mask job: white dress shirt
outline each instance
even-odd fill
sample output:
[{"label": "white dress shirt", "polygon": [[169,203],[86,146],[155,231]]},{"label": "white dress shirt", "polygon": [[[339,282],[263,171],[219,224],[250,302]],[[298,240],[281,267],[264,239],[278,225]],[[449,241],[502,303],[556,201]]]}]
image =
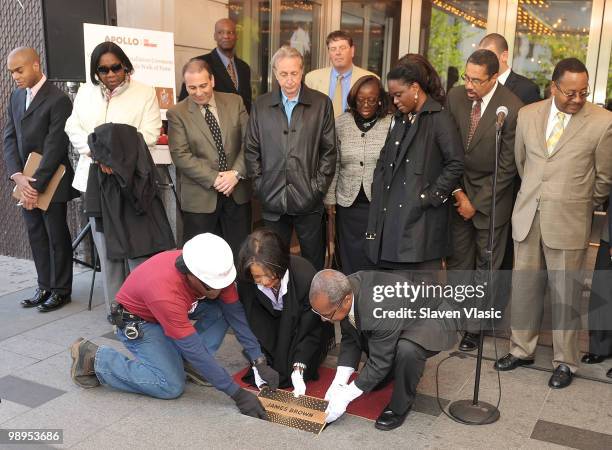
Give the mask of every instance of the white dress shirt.
[{"label": "white dress shirt", "polygon": [[506,71],[499,75],[497,81],[503,85],[505,85],[508,78],[511,72],[511,67],[509,67]]},{"label": "white dress shirt", "polygon": [[257,288],[269,298],[272,304],[273,309],[278,311],[282,311],[283,307],[283,296],[287,293],[288,289],[289,274],[289,270],[286,270],[285,274],[281,280],[279,292],[278,297],[275,297],[274,293],[271,289],[257,283]]},{"label": "white dress shirt", "polygon": [[[497,80],[493,88],[485,96],[481,98],[482,102],[481,107],[481,117],[483,117],[486,108],[491,99],[495,92],[498,86]],[[477,101],[473,101],[472,108],[475,106],[476,102]]]}]

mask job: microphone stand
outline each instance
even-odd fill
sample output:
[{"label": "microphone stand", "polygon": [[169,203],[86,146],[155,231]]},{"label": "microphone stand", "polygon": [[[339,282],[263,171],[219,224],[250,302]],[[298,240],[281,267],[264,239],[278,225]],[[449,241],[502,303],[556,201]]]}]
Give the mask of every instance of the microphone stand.
[{"label": "microphone stand", "polygon": [[[482,425],[496,422],[500,417],[499,409],[495,406],[489,403],[479,400],[479,392],[483,354],[484,338],[484,328],[483,324],[485,319],[481,319],[480,324],[480,330],[473,398],[470,400],[459,400],[450,404],[449,409],[449,414],[460,422],[465,424],[476,425]],[[496,126],[495,155],[495,166],[493,176],[491,211],[489,223],[489,232],[487,248],[488,264],[488,297],[490,304],[494,291],[493,262],[494,234],[496,211],[496,199],[498,164],[500,150],[502,127],[498,122]]]}]

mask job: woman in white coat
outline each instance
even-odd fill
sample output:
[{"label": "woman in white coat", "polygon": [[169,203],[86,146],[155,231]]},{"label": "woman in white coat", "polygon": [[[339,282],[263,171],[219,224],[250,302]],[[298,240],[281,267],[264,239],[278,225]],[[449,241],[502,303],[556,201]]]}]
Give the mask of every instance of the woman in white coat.
[{"label": "woman in white coat", "polygon": [[[153,146],[156,142],[162,125],[159,107],[154,88],[130,79],[134,69],[130,60],[119,46],[111,42],[103,42],[93,49],[90,62],[90,82],[81,86],[75,98],[72,113],[66,123],[65,130],[74,148],[80,155],[73,182],[73,186],[81,192],[86,192],[91,158],[91,151],[88,145],[88,136],[100,125],[107,123],[118,123],[132,125],[142,134],[148,146]],[[127,274],[127,269],[124,261],[107,259],[105,239],[94,217],[89,217],[94,239],[101,266],[105,299],[108,306],[113,301]],[[133,268],[144,259],[128,260],[128,265]],[[99,164],[103,173],[112,174],[112,168]]]}]

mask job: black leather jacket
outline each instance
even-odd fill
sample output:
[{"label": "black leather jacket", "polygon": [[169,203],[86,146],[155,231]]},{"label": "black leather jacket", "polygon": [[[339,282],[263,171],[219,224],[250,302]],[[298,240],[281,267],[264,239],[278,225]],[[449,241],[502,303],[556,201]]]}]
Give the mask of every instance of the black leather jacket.
[{"label": "black leather jacket", "polygon": [[245,154],[248,177],[252,179],[255,194],[262,203],[263,217],[272,221],[284,214],[300,215],[323,209],[323,198],[333,178],[336,162],[336,135],[332,103],[327,96],[302,85],[297,104],[293,110],[289,125],[282,101],[280,89],[277,88],[271,92],[258,97],[252,108],[246,138],[246,150]]}]

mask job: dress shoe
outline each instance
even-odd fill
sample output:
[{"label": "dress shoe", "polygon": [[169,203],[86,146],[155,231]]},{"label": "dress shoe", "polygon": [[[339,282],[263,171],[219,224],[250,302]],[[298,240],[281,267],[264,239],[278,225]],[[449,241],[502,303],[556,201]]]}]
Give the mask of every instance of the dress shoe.
[{"label": "dress shoe", "polygon": [[553,373],[549,380],[548,384],[550,388],[557,389],[561,389],[566,387],[570,385],[572,381],[573,375],[570,369],[567,365],[563,364],[559,364]]},{"label": "dress shoe", "polygon": [[28,299],[25,299],[20,302],[21,306],[25,308],[29,308],[37,306],[45,302],[52,295],[51,291],[44,290],[39,288],[35,292],[34,296]]},{"label": "dress shoe", "polygon": [[62,295],[55,293],[53,293],[46,301],[38,306],[38,310],[41,312],[47,312],[55,310],[60,308],[66,304],[71,302],[71,298],[70,294]]},{"label": "dress shoe", "polygon": [[581,358],[582,363],[589,364],[597,364],[603,362],[606,358],[603,356],[597,354],[591,353],[587,353]]},{"label": "dress shoe", "polygon": [[407,415],[411,408],[410,408],[403,414],[397,414],[393,412],[388,404],[381,413],[377,419],[375,423],[375,428],[381,430],[385,431],[389,431],[399,427],[403,424]]},{"label": "dress shoe", "polygon": [[506,371],[513,370],[518,367],[521,366],[529,365],[534,363],[534,359],[521,359],[516,357],[510,353],[509,353],[498,360],[494,363],[494,369],[500,371]]},{"label": "dress shoe", "polygon": [[79,338],[72,344],[70,349],[72,359],[71,376],[75,384],[83,388],[91,388],[101,385],[95,374],[94,366],[95,362],[95,356],[99,346],[89,341],[82,338]]},{"label": "dress shoe", "polygon": [[463,337],[459,345],[459,350],[466,352],[472,351],[478,348],[479,341],[480,337],[479,333],[473,333],[465,332]]},{"label": "dress shoe", "polygon": [[606,374],[607,377],[612,379],[612,368],[608,370]]}]

